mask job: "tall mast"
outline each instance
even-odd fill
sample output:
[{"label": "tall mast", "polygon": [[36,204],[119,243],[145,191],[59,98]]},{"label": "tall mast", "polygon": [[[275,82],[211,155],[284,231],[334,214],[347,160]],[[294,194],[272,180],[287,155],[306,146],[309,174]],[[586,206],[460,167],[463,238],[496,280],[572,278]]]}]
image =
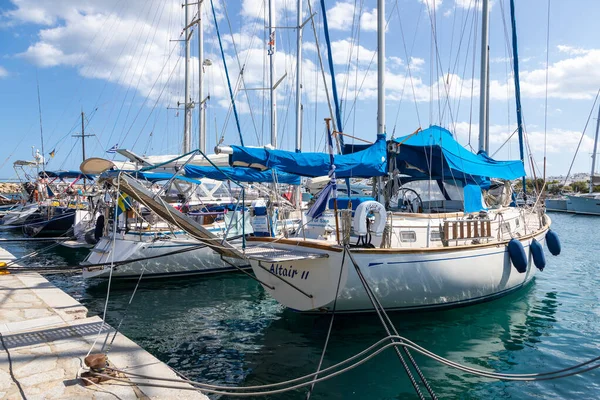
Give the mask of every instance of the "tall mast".
[{"label": "tall mast", "polygon": [[480,90],[479,141],[479,151],[489,152],[489,116],[488,111],[489,99],[489,47],[488,43],[489,39],[489,26],[488,28],[489,19],[488,0],[482,0],[482,31],[481,54]]},{"label": "tall mast", "polygon": [[592,193],[594,187],[593,182],[593,178],[595,170],[596,162],[596,156],[598,140],[600,124],[600,107],[599,105],[599,109],[597,122],[594,143],[592,157],[592,163],[590,177],[589,193]]},{"label": "tall mast", "polygon": [[[303,37],[302,16],[302,0],[297,0],[297,42],[296,65],[296,123],[296,147],[295,149],[298,154],[302,149],[302,112],[301,93],[302,85],[301,81],[302,69],[302,41]],[[300,186],[297,186],[295,192],[295,204],[298,210],[301,204],[301,191]]]},{"label": "tall mast", "polygon": [[269,87],[270,91],[271,115],[270,119],[271,123],[270,132],[271,130],[271,145],[277,148],[277,118],[275,84],[275,76],[276,70],[275,65],[276,37],[275,26],[276,22],[275,5],[275,0],[268,0],[269,4],[268,18],[269,30],[269,35],[268,50],[270,71],[270,75],[269,79],[270,83]]},{"label": "tall mast", "polygon": [[[73,137],[77,138],[81,138],[82,148],[82,161],[86,161],[85,144],[85,137],[90,137],[95,135],[91,134],[85,134],[85,123],[84,125],[85,115],[83,111],[81,113],[81,134],[79,135],[73,135]],[[87,184],[85,176],[83,177],[84,191],[86,188],[86,184]]]},{"label": "tall mast", "polygon": [[302,142],[302,119],[301,88],[302,60],[302,41],[303,37],[302,28],[302,0],[297,0],[297,42],[296,65],[296,107],[296,149],[295,147],[296,152],[301,152]]},{"label": "tall mast", "polygon": [[202,11],[202,1],[198,1],[198,18],[197,22],[198,36],[198,58],[199,62],[198,85],[199,96],[198,94],[199,107],[198,114],[199,148],[204,154],[206,151],[206,143],[205,120],[205,107],[203,95],[203,82],[204,72],[203,68],[204,56],[203,30]]},{"label": "tall mast", "polygon": [[377,30],[378,68],[378,109],[377,130],[377,134],[385,134],[385,0],[378,0],[377,3],[378,11]]},{"label": "tall mast", "polygon": [[[515,94],[516,106],[517,124],[520,155],[521,161],[525,164],[524,140],[521,98],[519,70],[518,46],[516,26],[516,20],[514,0],[510,0],[511,27],[512,31],[512,42],[513,64],[514,76]],[[522,176],[522,182],[523,192],[526,200],[526,177]],[[534,173],[535,178],[535,170]]]},{"label": "tall mast", "polygon": [[185,80],[184,103],[184,126],[183,149],[183,153],[188,153],[191,149],[191,136],[192,114],[192,106],[190,96],[190,55],[189,36],[190,28],[189,13],[188,9],[189,7],[188,0],[185,0],[185,28],[184,32],[185,54]]}]

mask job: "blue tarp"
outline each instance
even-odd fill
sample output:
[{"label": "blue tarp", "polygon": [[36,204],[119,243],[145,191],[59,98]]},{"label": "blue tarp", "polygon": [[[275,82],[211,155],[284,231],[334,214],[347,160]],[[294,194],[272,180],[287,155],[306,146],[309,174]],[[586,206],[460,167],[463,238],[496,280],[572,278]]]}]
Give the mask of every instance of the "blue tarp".
[{"label": "blue tarp", "polygon": [[[261,148],[251,148],[232,145],[233,153],[230,157],[230,165],[256,168],[262,170],[274,168],[280,171],[301,176],[314,177],[327,175],[330,170],[330,158],[328,153],[298,153],[280,150],[272,150]],[[335,155],[334,160],[336,178],[361,177],[365,178],[385,175],[387,171],[386,142],[385,135],[378,135],[377,141],[363,150],[351,154]]]},{"label": "blue tarp", "polygon": [[189,165],[185,167],[185,175],[189,177],[198,178],[206,178],[218,180],[231,180],[239,182],[269,183],[273,182],[273,171],[276,175],[277,183],[282,183],[296,185],[300,185],[301,181],[300,176],[294,175],[274,169],[270,170],[260,171],[253,168],[237,167],[220,167],[218,168],[206,166],[191,166]]},{"label": "blue tarp", "polygon": [[95,176],[90,174],[84,174],[80,171],[41,171],[39,174],[40,177],[46,176],[50,178],[69,179],[75,179],[84,177],[88,179],[94,179]]},{"label": "blue tarp", "polygon": [[464,188],[464,212],[469,213],[483,211],[487,210],[483,202],[481,186],[474,184],[467,184]]},{"label": "blue tarp", "polygon": [[395,139],[395,143],[401,143],[399,154],[395,156],[396,166],[401,173],[420,179],[433,179],[454,180],[466,183],[474,183],[485,189],[489,187],[489,178],[498,178],[512,180],[524,176],[525,172],[523,164],[520,160],[510,161],[497,161],[491,158],[484,153],[478,154],[472,153],[457,142],[449,131],[438,126],[432,126],[411,136],[402,137]]}]

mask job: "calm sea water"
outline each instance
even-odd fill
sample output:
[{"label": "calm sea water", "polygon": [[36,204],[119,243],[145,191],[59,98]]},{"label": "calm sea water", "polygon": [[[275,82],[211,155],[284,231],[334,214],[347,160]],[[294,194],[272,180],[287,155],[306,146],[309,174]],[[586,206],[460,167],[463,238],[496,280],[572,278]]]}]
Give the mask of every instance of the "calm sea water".
[{"label": "calm sea water", "polygon": [[[125,315],[121,331],[164,362],[191,378],[203,381],[242,385],[254,385],[278,382],[313,372],[317,366],[330,320],[330,316],[305,316],[285,310],[267,295],[254,281],[243,276],[233,274],[217,277],[154,281],[143,280],[131,306],[127,307],[134,283],[117,283],[111,292],[107,321],[115,327]],[[475,367],[513,373],[530,373],[562,368],[600,354],[600,280],[598,256],[600,252],[600,218],[553,214],[553,228],[560,236],[564,250],[558,258],[548,254],[548,266],[528,287],[496,301],[448,311],[392,315],[393,321],[402,335],[447,358]],[[473,377],[416,355],[416,359],[440,398],[480,399],[577,398],[600,399],[600,371],[559,380],[536,383],[502,382]],[[312,399],[395,399],[414,398],[414,392],[395,354],[391,349],[352,371],[317,385]],[[376,316],[336,317],[324,366],[340,361],[365,348],[385,335]],[[76,275],[51,275],[49,279],[87,306],[91,313],[102,313],[107,285],[87,282]],[[56,265],[73,265],[86,254],[57,248],[38,257],[31,264]],[[23,254],[43,245],[11,245],[11,250]],[[303,399],[306,391],[296,391],[272,399]]]}]

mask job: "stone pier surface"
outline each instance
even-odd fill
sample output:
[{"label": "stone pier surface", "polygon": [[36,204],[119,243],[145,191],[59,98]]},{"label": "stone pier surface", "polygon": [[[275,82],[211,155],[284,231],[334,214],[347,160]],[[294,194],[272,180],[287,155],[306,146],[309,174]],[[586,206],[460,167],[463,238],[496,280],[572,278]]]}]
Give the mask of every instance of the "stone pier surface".
[{"label": "stone pier surface", "polygon": [[[97,337],[97,344],[91,353],[98,353],[108,334],[110,343],[115,331],[96,316],[88,317],[86,308],[74,299],[54,286],[39,274],[23,272],[0,276],[0,331],[2,338],[0,349],[0,399],[23,399],[15,380],[18,381],[27,399],[192,399],[209,399],[186,383],[172,383],[181,389],[171,389],[143,386],[142,383],[161,383],[144,379],[130,378],[128,383],[109,381],[96,385],[84,386],[77,376],[84,359]],[[107,356],[113,367],[139,374],[179,379],[173,370],[120,333],[116,337]],[[0,248],[0,261],[6,261],[14,257],[9,253]],[[10,354],[12,363],[9,363],[7,350]],[[102,326],[102,333],[97,336]]]}]

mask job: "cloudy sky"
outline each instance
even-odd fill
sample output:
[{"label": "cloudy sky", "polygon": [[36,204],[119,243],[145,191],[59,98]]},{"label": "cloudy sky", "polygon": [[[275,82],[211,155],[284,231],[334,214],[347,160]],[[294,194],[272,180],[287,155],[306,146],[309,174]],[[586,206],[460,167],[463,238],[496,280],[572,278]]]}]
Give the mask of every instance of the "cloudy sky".
[{"label": "cloudy sky", "polygon": [[[182,28],[185,24],[181,0],[0,0],[0,139],[4,144],[0,160],[0,179],[13,176],[12,161],[31,158],[32,147],[41,148],[40,121],[37,92],[39,88],[45,154],[57,150],[47,168],[77,169],[81,159],[81,143],[73,136],[81,132],[80,112],[86,113],[86,132],[95,135],[87,139],[87,156],[112,157],[104,152],[115,144],[141,154],[177,154],[182,148],[183,112],[177,109],[184,96]],[[480,27],[481,20],[479,0],[395,0],[386,2],[387,71],[386,124],[388,135],[402,136],[435,123],[453,131],[464,145],[477,148]],[[597,40],[600,3],[593,0],[562,1],[539,0],[516,2],[523,109],[530,152],[541,170],[546,147],[549,175],[566,174],[600,87],[600,51]],[[325,0],[338,90],[342,101],[344,133],[368,140],[376,138],[376,0]],[[264,0],[214,1],[215,12],[240,118],[241,133],[246,145],[262,145],[270,142],[268,93],[260,89],[268,86],[267,41]],[[516,135],[503,146],[517,127],[510,53],[510,24],[508,0],[493,0],[490,18],[491,85],[490,118],[491,152],[498,159],[518,158]],[[209,149],[222,139],[227,145],[241,142],[233,116],[210,0],[205,0],[202,12],[205,35],[205,57],[212,65],[204,67],[208,144]],[[303,150],[324,150],[324,119],[329,113],[318,57],[317,43],[326,62],[321,3],[312,0],[318,42],[309,23],[304,26],[303,63]],[[273,0],[276,4],[276,80],[283,79],[277,89],[278,147],[293,150],[295,121],[294,96],[296,43],[294,26],[296,22],[296,0]],[[584,138],[573,171],[589,171],[595,125],[596,108]],[[194,31],[191,40],[193,101],[198,101],[198,37]],[[194,111],[193,136],[197,144],[197,107]],[[308,18],[308,0],[303,1],[304,19]],[[550,33],[548,38],[548,1],[550,5]],[[331,89],[331,76],[326,70],[327,85]],[[190,15],[197,15],[196,5],[190,7]]]}]

